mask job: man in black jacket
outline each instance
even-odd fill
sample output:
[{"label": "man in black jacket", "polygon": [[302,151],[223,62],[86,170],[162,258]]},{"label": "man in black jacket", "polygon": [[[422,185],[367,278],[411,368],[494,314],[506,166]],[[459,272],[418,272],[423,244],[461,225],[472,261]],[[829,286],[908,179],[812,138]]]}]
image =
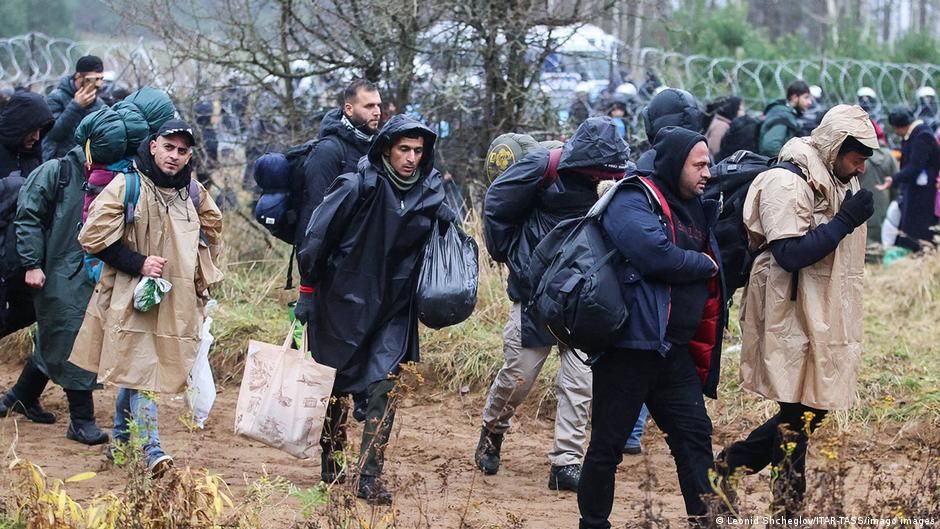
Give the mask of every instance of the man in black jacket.
[{"label": "man in black jacket", "polygon": [[[28,175],[42,163],[41,146],[42,138],[54,123],[51,111],[42,96],[28,91],[17,91],[0,114],[0,257],[1,275],[0,282],[0,337],[30,325],[35,319],[31,290],[25,285],[23,269],[16,248],[16,236],[14,223],[19,191]],[[35,422],[48,422],[55,417],[41,407],[38,398],[49,380],[29,358],[17,382],[15,394],[22,395],[21,399],[0,399],[0,416],[5,416],[11,411],[22,413]]]},{"label": "man in black jacket", "polygon": [[[609,529],[617,464],[622,460],[621,450],[645,402],[664,434],[676,464],[678,479],[688,515],[698,517],[707,514],[701,495],[709,492],[708,470],[713,464],[711,441],[712,425],[706,410],[703,395],[715,398],[720,370],[720,349],[726,313],[717,246],[712,230],[718,215],[718,202],[701,200],[705,184],[710,177],[708,148],[704,136],[676,126],[660,130],[654,144],[656,155],[651,183],[621,186],[603,215],[602,224],[612,244],[627,262],[624,281],[636,286],[629,322],[617,337],[615,349],[604,353],[592,365],[594,377],[591,441],[586,455],[578,497],[581,529]],[[646,198],[655,192],[657,201]]]},{"label": "man in black jacket", "polygon": [[380,481],[397,402],[394,391],[401,364],[420,360],[416,295],[419,269],[432,230],[456,219],[444,203],[445,195],[440,173],[433,167],[435,134],[421,123],[397,114],[382,128],[357,172],[345,174],[336,179],[322,203],[312,215],[298,254],[301,278],[300,297],[295,310],[298,320],[308,325],[311,351],[315,360],[338,370],[321,438],[321,478],[328,483],[345,480],[338,457],[345,449],[347,412],[344,395],[368,394],[361,445],[357,495],[373,504],[390,504],[393,496]]},{"label": "man in black jacket", "polygon": [[[512,165],[496,179],[487,191],[484,206],[485,241],[489,252],[495,261],[507,263],[509,270],[508,293],[513,305],[503,336],[505,362],[492,384],[483,413],[483,425],[475,456],[476,465],[486,474],[495,474],[499,470],[501,445],[513,415],[530,391],[544,362],[556,341],[544,327],[536,324],[525,309],[530,294],[525,272],[535,247],[560,221],[585,215],[597,199],[598,182],[624,177],[627,166],[629,150],[609,117],[596,117],[585,120],[573,136],[562,148],[551,151],[536,149]],[[556,382],[557,407],[554,446],[548,457],[552,465],[548,487],[554,490],[577,490],[586,437],[585,433],[591,397],[591,373],[574,352],[560,345],[561,365]]]},{"label": "man in black jacket", "polygon": [[892,177],[886,178],[884,184],[878,189],[898,188],[901,213],[900,229],[903,235],[899,237],[896,244],[912,251],[920,251],[924,245],[929,245],[933,239],[932,227],[937,224],[938,218],[935,214],[935,205],[937,176],[940,171],[940,149],[929,125],[919,119],[915,121],[913,113],[906,107],[895,107],[889,114],[888,120],[896,135],[902,139],[900,167],[900,171]]},{"label": "man in black jacket", "polygon": [[319,135],[320,140],[309,153],[303,165],[305,182],[303,199],[298,220],[295,241],[300,245],[307,227],[311,214],[322,201],[333,181],[340,175],[356,171],[359,160],[367,154],[373,138],[377,131],[381,114],[381,97],[376,86],[368,80],[360,79],[352,82],[345,90],[343,106],[326,114],[322,120]]},{"label": "man in black jacket", "polygon": [[74,134],[79,124],[85,116],[104,107],[104,102],[97,94],[103,83],[103,64],[100,58],[91,55],[81,57],[76,64],[76,73],[62,78],[57,88],[52,91],[46,99],[55,120],[55,124],[44,139],[42,147],[43,159],[48,160],[62,157],[75,146]]}]

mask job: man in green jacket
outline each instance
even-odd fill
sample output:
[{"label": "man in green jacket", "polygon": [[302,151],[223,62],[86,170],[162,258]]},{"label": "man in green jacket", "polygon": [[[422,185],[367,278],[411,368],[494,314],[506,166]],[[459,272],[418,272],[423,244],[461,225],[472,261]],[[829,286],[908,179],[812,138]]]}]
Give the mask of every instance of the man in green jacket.
[{"label": "man in green jacket", "polygon": [[797,118],[812,105],[813,101],[809,86],[803,80],[796,80],[788,86],[785,99],[776,100],[768,105],[764,111],[765,119],[761,126],[759,141],[759,153],[765,156],[776,157],[786,142],[799,135],[800,128]]},{"label": "man in green jacket", "polygon": [[[33,352],[14,387],[0,398],[0,417],[15,411],[35,422],[54,424],[56,417],[42,408],[38,400],[50,379],[64,389],[68,399],[71,420],[66,435],[69,439],[91,445],[107,442],[109,436],[96,425],[92,392],[96,384],[96,374],[80,368],[68,361],[95,284],[83,269],[84,252],[78,240],[85,194],[86,164],[100,168],[127,158],[136,150],[141,141],[174,115],[175,109],[167,93],[145,86],[111,109],[104,108],[87,116],[78,126],[74,138],[77,145],[63,157],[48,161],[32,172],[20,190],[15,220],[17,251],[26,273],[25,283],[35,290],[34,303],[38,323]],[[91,154],[91,160],[86,160],[86,152]]]}]

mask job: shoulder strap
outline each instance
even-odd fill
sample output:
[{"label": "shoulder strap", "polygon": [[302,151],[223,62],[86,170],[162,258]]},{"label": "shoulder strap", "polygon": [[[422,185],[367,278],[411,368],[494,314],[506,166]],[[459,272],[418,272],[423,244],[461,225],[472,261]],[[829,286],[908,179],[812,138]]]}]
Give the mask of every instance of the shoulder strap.
[{"label": "shoulder strap", "polygon": [[196,180],[191,178],[188,187],[188,191],[189,197],[193,203],[198,214],[200,208],[201,202],[201,196],[198,185]]},{"label": "shoulder strap", "polygon": [[63,170],[63,166],[60,159],[54,159],[56,169],[58,173],[57,184],[55,189],[51,206],[45,218],[42,223],[44,229],[48,230],[50,227],[59,203],[63,200],[64,195],[64,191],[68,184],[70,179],[68,171]]},{"label": "shoulder strap", "polygon": [[781,168],[791,172],[799,176],[802,180],[808,180],[802,169],[791,161],[779,161],[769,168]]},{"label": "shoulder strap", "polygon": [[562,148],[557,148],[549,150],[549,158],[547,167],[539,185],[541,188],[546,189],[558,180],[558,166],[560,162],[560,158],[562,153]]},{"label": "shoulder strap", "polygon": [[640,181],[653,193],[668,222],[672,236],[672,242],[675,243],[676,239],[675,227],[671,210],[666,199],[653,181],[646,177],[640,177]]},{"label": "shoulder strap", "polygon": [[129,171],[124,174],[125,178],[125,190],[123,203],[125,214],[125,224],[132,224],[134,220],[134,216],[140,193],[140,174],[136,171]]}]

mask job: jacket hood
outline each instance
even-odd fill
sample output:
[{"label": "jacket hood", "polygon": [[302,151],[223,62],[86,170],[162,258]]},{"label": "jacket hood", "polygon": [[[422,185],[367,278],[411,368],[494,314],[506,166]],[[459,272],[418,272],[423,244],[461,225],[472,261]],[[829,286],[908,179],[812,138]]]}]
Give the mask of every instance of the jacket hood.
[{"label": "jacket hood", "polygon": [[434,163],[434,148],[437,136],[431,129],[414,119],[403,115],[395,115],[383,126],[374,139],[367,155],[368,161],[377,168],[383,168],[382,158],[386,149],[390,149],[392,145],[398,138],[411,131],[416,131],[424,137],[424,148],[422,158],[419,167],[423,176],[430,174]]},{"label": "jacket hood", "polygon": [[579,168],[593,168],[611,171],[626,171],[629,154],[629,146],[621,139],[613,122],[609,117],[594,117],[586,120],[580,125],[571,139],[564,144],[558,167],[559,170]]},{"label": "jacket hood", "polygon": [[55,122],[50,109],[44,98],[40,95],[29,91],[17,91],[10,99],[0,114],[0,145],[19,146],[27,135],[37,129],[41,129],[41,136],[45,135]]},{"label": "jacket hood", "polygon": [[653,175],[656,181],[666,186],[673,195],[679,196],[679,180],[688,155],[695,145],[700,142],[706,142],[706,138],[701,134],[679,127],[668,127],[660,130],[654,141],[653,147],[656,153]]},{"label": "jacket hood", "polygon": [[120,115],[125,125],[127,141],[126,152],[127,157],[134,155],[138,147],[142,143],[151,135],[156,133],[163,124],[175,115],[176,109],[166,92],[149,87],[143,87],[130,95],[124,100],[114,105],[112,109]]},{"label": "jacket hood", "polygon": [[840,148],[847,137],[851,135],[864,145],[876,150],[880,147],[869,116],[860,106],[837,105],[826,114],[820,124],[809,137],[794,138],[785,145],[778,156],[781,161],[791,161],[802,169],[808,180],[829,196],[832,189],[844,187],[833,176],[834,165]]},{"label": "jacket hood", "polygon": [[337,136],[351,143],[355,143],[359,142],[365,144],[367,141],[358,137],[354,131],[346,126],[342,121],[343,115],[342,109],[339,108],[328,111],[321,120],[320,129],[318,136],[322,138],[329,136]]},{"label": "jacket hood", "polygon": [[642,114],[647,137],[652,143],[662,128],[669,126],[680,127],[700,132],[704,129],[704,115],[691,93],[680,89],[666,89],[655,96],[644,109]]}]

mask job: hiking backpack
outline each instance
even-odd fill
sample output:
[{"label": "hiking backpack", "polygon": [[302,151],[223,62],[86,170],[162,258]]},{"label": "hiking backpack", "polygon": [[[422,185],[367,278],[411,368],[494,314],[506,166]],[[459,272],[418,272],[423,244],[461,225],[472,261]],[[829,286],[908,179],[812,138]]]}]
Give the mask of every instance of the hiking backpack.
[{"label": "hiking backpack", "polygon": [[[295,238],[301,208],[303,204],[306,179],[304,172],[304,163],[316,145],[332,136],[318,138],[289,148],[283,152],[267,152],[254,162],[254,179],[262,191],[254,210],[256,220],[276,238],[292,245],[296,243]],[[343,141],[335,140],[342,150],[342,157],[345,165],[346,153],[346,146]]]},{"label": "hiking backpack", "polygon": [[620,181],[603,195],[585,216],[561,222],[542,240],[533,252],[527,274],[533,293],[526,310],[545,326],[559,342],[589,353],[603,352],[610,349],[621,331],[628,323],[633,293],[624,291],[623,284],[625,258],[610,242],[601,225],[602,216],[617,191],[626,186],[633,186],[641,189],[661,221],[670,227],[673,242],[675,237],[670,208],[661,193],[649,179],[633,176]]},{"label": "hiking backpack", "polygon": [[[552,140],[538,142],[531,135],[515,133],[505,133],[495,138],[488,148],[484,166],[484,171],[488,181],[492,182],[512,165],[536,149],[546,149],[550,151],[559,151],[558,155],[560,158],[560,149],[564,143]],[[557,171],[554,171],[553,176],[549,175],[551,181],[543,187],[547,187],[557,179]],[[555,167],[557,170],[557,160],[555,160]]]},{"label": "hiking backpack", "polygon": [[770,158],[748,151],[738,151],[731,156],[722,160],[711,168],[711,177],[702,198],[717,200],[721,205],[721,211],[714,232],[720,251],[728,299],[733,295],[734,291],[747,283],[754,259],[761,251],[753,252],[749,249],[747,232],[743,220],[743,208],[750,185],[758,175],[772,168],[780,167],[788,170],[805,179],[805,175],[796,165],[790,162],[777,163],[776,158]]},{"label": "hiking backpack", "polygon": [[742,150],[757,152],[759,148],[759,140],[761,125],[761,121],[752,117],[744,114],[733,119],[727,132],[722,138],[719,151],[716,157],[718,160],[722,160]]}]

